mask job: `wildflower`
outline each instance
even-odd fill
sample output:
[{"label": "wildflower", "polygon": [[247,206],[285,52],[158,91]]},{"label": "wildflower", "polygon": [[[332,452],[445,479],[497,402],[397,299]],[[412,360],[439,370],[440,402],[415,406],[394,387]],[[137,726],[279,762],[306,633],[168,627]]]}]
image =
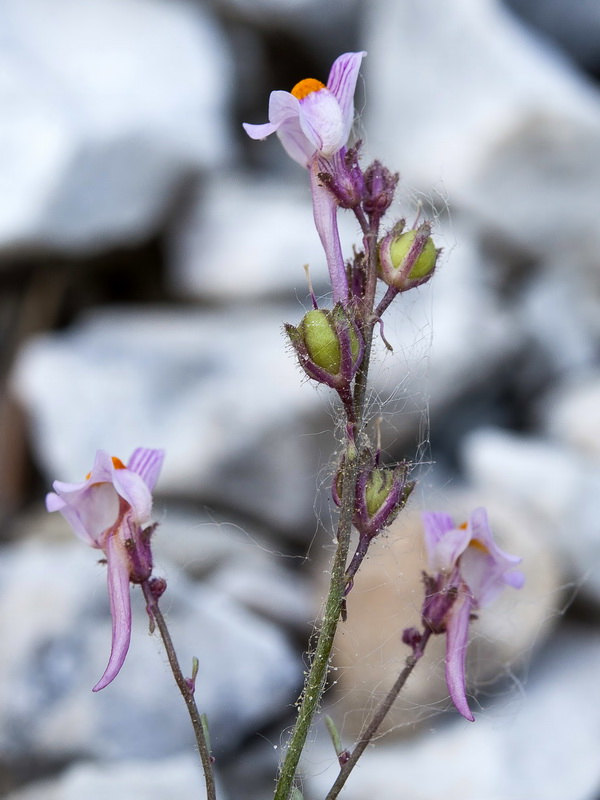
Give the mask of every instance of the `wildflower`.
[{"label": "wildflower", "polygon": [[155,526],[141,527],[150,520],[152,504],[152,491],[158,478],[164,455],[162,450],[139,448],[134,451],[127,465],[103,451],[98,451],[91,471],[81,483],[54,482],[53,491],[46,496],[47,511],[60,511],[78,537],[90,546],[102,550],[106,558],[109,596],[112,620],[112,643],[110,657],[105,671],[93,691],[103,689],[116,677],[122,666],[129,648],[131,632],[131,610],[129,583],[143,583],[149,579],[152,571],[152,557],[149,540]]},{"label": "wildflower", "polygon": [[252,139],[263,139],[273,133],[277,134],[288,155],[303,166],[308,167],[316,154],[329,158],[339,152],[347,143],[352,125],[354,112],[354,95],[359,71],[364,52],[342,54],[333,64],[326,85],[315,79],[308,78],[296,83],[291,92],[281,91],[272,91],[269,102],[269,122],[261,125],[242,124],[246,132]]},{"label": "wildflower", "polygon": [[485,509],[479,508],[471,513],[469,521],[457,527],[450,516],[444,513],[424,512],[425,544],[430,568],[436,576],[425,575],[426,593],[423,609],[423,621],[432,633],[446,633],[446,654],[445,663],[446,681],[451,698],[458,711],[468,720],[474,720],[466,699],[465,674],[465,662],[469,625],[474,611],[490,604],[506,585],[518,589],[524,585],[524,574],[513,568],[523,559],[503,552],[494,541]]},{"label": "wildflower", "polygon": [[300,164],[309,169],[315,224],[325,252],[332,283],[333,301],[346,305],[348,298],[348,288],[337,224],[337,212],[339,201],[319,175],[331,176],[332,182],[346,183],[348,177],[344,157],[354,115],[354,95],[360,67],[364,52],[342,54],[333,64],[326,84],[311,78],[302,80],[294,86],[291,92],[272,91],[269,102],[269,122],[258,125],[243,123],[246,132],[252,139],[263,139],[275,132],[289,156]]}]

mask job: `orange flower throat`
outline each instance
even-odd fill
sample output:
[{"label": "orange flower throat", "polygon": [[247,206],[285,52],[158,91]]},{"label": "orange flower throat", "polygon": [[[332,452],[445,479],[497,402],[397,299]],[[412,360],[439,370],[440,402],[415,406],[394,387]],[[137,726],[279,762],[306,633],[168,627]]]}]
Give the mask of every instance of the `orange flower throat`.
[{"label": "orange flower throat", "polygon": [[291,91],[291,94],[299,100],[301,100],[311,93],[327,87],[321,82],[312,78],[302,80],[295,85]]}]

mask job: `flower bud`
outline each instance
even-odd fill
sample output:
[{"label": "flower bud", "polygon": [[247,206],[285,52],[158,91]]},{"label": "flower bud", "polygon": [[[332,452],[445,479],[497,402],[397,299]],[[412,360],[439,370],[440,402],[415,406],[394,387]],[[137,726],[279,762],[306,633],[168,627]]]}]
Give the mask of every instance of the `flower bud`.
[{"label": "flower bud", "polygon": [[388,209],[392,203],[399,178],[398,173],[392,173],[378,161],[374,161],[365,171],[365,195],[363,203],[364,210],[371,219],[378,222]]},{"label": "flower bud", "polygon": [[348,386],[360,365],[364,349],[362,338],[356,324],[346,310],[339,304],[332,310],[314,309],[306,313],[298,328],[287,324],[285,328],[296,351],[301,365],[310,377],[333,388],[340,390]]},{"label": "flower bud", "polygon": [[401,233],[403,223],[397,226],[380,242],[378,271],[381,278],[385,283],[400,292],[406,291],[427,281],[435,270],[438,254],[430,234],[430,225],[426,222],[418,228]]}]

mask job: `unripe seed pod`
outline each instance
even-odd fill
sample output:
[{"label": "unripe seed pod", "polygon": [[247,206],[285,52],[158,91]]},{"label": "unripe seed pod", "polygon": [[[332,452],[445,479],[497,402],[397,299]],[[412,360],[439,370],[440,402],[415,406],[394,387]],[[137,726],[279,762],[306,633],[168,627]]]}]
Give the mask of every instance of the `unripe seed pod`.
[{"label": "unripe seed pod", "polygon": [[422,224],[418,229],[414,229],[401,233],[402,222],[380,242],[379,249],[378,275],[389,286],[400,292],[406,291],[427,281],[435,270],[438,253],[430,236],[430,227],[428,223]]},{"label": "unripe seed pod", "polygon": [[394,472],[386,469],[377,469],[370,474],[365,491],[365,498],[367,510],[370,517],[374,516],[387,498],[394,485]]},{"label": "unripe seed pod", "polygon": [[[430,236],[426,241],[420,254],[417,258],[408,275],[408,280],[420,279],[432,272],[435,267],[437,256],[437,252],[433,241]],[[409,230],[393,240],[390,246],[390,258],[395,269],[399,269],[404,262],[416,238],[417,234],[417,230]]]},{"label": "unripe seed pod", "polygon": [[317,365],[332,375],[339,374],[341,359],[341,349],[337,333],[331,319],[331,313],[325,310],[315,309],[307,312],[300,325],[299,329],[303,336],[304,342],[310,358]]}]

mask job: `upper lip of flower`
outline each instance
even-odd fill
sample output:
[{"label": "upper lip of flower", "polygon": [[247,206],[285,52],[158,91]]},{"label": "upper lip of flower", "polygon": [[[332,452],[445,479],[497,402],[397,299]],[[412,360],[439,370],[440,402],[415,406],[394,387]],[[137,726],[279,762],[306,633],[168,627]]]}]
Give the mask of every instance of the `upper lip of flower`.
[{"label": "upper lip of flower", "polygon": [[[131,606],[129,590],[132,568],[128,547],[130,542],[142,547],[148,546],[140,543],[141,526],[149,521],[152,505],[152,491],[158,478],[164,456],[163,451],[144,448],[137,448],[125,466],[119,459],[112,458],[104,451],[97,452],[93,468],[82,483],[53,482],[54,491],[46,496],[46,506],[49,511],[60,511],[78,536],[91,546],[103,550],[107,561],[108,590],[112,621],[112,641],[110,657],[105,671],[93,690],[97,691],[108,685],[120,671],[129,647],[131,632]],[[148,549],[148,564],[152,567]]]},{"label": "upper lip of flower", "polygon": [[269,122],[261,125],[243,124],[247,134],[253,139],[262,139],[276,132],[289,155],[303,166],[308,166],[315,153],[328,157],[332,156],[345,146],[349,137],[354,115],[354,95],[361,62],[366,53],[361,51],[342,55],[333,63],[326,86],[312,78],[300,81],[291,92],[275,91],[271,93],[269,103]]}]

